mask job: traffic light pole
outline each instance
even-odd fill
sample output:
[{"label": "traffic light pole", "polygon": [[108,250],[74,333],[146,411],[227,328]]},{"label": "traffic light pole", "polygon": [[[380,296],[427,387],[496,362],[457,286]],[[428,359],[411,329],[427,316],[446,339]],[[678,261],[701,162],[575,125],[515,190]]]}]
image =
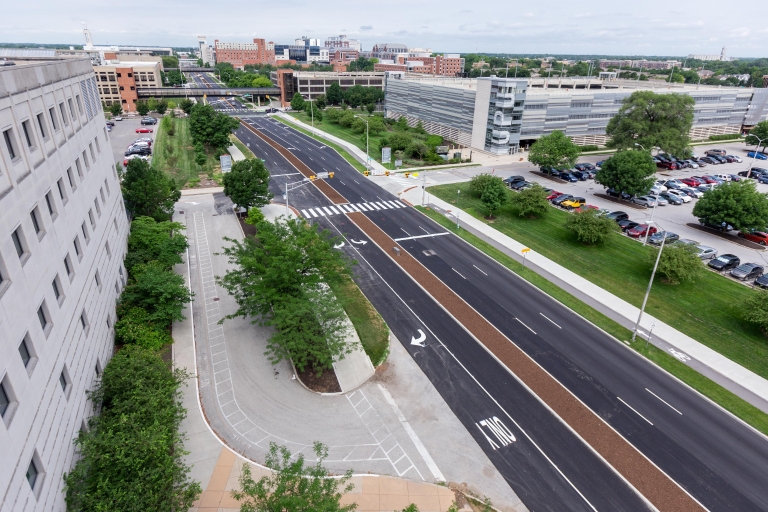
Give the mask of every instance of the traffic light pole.
[{"label": "traffic light pole", "polygon": [[334,178],[334,172],[324,172],[313,175],[308,178],[305,178],[298,182],[290,183],[285,183],[285,191],[284,198],[286,202],[286,216],[290,216],[289,203],[289,191],[297,189],[302,187],[318,179],[329,178]]}]

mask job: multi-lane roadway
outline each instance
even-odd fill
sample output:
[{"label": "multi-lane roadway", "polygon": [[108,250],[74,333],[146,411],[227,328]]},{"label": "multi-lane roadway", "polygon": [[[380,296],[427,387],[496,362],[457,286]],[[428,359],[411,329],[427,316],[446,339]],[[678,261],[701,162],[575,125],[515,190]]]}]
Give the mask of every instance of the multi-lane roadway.
[{"label": "multi-lane roadway", "polygon": [[198,87],[205,87],[211,89],[211,94],[207,98],[208,103],[216,109],[227,113],[236,115],[247,114],[251,112],[237,98],[224,96],[216,96],[216,90],[222,87],[205,73],[188,73],[189,76]]}]

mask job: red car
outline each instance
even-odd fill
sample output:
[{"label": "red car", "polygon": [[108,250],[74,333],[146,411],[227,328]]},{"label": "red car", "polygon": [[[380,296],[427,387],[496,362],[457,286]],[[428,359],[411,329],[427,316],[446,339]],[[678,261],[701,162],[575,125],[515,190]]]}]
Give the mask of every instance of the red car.
[{"label": "red car", "polygon": [[698,179],[703,182],[707,184],[717,184],[718,182],[719,181],[715,180],[709,176],[705,175],[700,177],[696,177],[696,179]]},{"label": "red car", "polygon": [[675,170],[679,167],[675,163],[666,161],[660,161],[657,163],[657,167],[659,167],[670,170]]},{"label": "red car", "polygon": [[547,200],[551,200],[561,195],[562,195],[562,193],[557,191],[552,190],[548,196],[547,195]]},{"label": "red car", "polygon": [[152,133],[154,129],[143,127],[142,128],[138,128],[134,131],[137,133]]},{"label": "red car", "polygon": [[578,208],[579,211],[592,210],[599,210],[600,208],[596,206],[587,204],[585,204]]},{"label": "red car", "polygon": [[646,224],[641,224],[636,226],[625,231],[628,235],[635,238],[644,237],[646,236],[646,231],[648,231],[648,236],[655,234],[658,228],[651,226],[650,227]]},{"label": "red car", "polygon": [[703,184],[704,182],[696,178],[690,177],[680,180],[683,183],[688,186],[694,187],[698,187],[698,186]]},{"label": "red car", "polygon": [[748,232],[740,231],[737,235],[742,238],[758,243],[763,246],[768,245],[768,233],[760,231],[756,231]]}]

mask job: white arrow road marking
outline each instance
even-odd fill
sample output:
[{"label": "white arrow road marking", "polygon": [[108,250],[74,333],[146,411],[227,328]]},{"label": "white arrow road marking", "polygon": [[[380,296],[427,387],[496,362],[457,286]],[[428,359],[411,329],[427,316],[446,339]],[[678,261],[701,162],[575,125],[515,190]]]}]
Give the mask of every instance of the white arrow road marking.
[{"label": "white arrow road marking", "polygon": [[364,245],[368,243],[367,241],[357,241],[353,239],[350,238],[350,241],[354,244]]},{"label": "white arrow road marking", "polygon": [[198,202],[186,201],[183,202],[183,203],[195,205],[199,204]]},{"label": "white arrow road marking", "polygon": [[333,246],[335,247],[334,248],[338,249],[344,246],[346,242],[342,241],[338,244]]},{"label": "white arrow road marking", "polygon": [[420,334],[419,338],[412,337],[411,344],[412,345],[414,345],[422,347],[426,347],[425,341],[426,337],[425,333],[420,329],[418,329],[418,333]]}]

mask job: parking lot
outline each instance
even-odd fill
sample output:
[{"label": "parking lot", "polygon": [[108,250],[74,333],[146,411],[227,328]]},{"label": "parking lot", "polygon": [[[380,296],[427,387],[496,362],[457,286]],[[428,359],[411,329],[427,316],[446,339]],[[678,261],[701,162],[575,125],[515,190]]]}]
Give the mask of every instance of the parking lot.
[{"label": "parking lot", "polygon": [[115,121],[115,125],[109,134],[114,160],[118,169],[122,168],[122,164],[125,158],[124,154],[127,149],[136,139],[146,137],[152,137],[154,141],[157,134],[157,129],[160,123],[146,127],[153,130],[153,133],[145,133],[139,134],[134,132],[137,128],[141,128],[141,116],[136,115],[135,117],[123,117],[123,121]]}]

